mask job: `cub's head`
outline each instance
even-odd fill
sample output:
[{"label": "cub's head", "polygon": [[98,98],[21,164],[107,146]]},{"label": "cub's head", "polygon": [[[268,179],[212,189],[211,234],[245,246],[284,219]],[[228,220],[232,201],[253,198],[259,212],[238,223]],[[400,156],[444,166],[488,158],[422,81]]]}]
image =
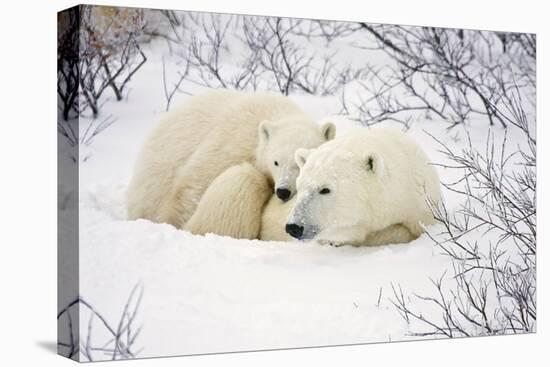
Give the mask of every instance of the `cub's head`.
[{"label": "cub's head", "polygon": [[295,204],[289,214],[285,229],[287,233],[295,238],[304,240],[311,239],[337,244],[348,243],[353,243],[361,240],[365,237],[371,215],[377,209],[371,205],[378,200],[371,200],[381,193],[382,188],[379,179],[384,169],[382,158],[375,152],[361,154],[332,146],[336,140],[316,150],[298,149],[295,155],[296,162],[301,171],[297,181],[297,195]]},{"label": "cub's head", "polygon": [[319,126],[311,121],[305,120],[301,117],[291,118],[273,121],[263,121],[259,126],[259,141],[256,159],[258,168],[272,180],[275,193],[280,200],[287,202],[296,192],[296,179],[299,173],[299,169],[294,157],[296,150],[301,148],[314,149],[329,140],[333,139],[335,135],[335,125],[329,122]]}]

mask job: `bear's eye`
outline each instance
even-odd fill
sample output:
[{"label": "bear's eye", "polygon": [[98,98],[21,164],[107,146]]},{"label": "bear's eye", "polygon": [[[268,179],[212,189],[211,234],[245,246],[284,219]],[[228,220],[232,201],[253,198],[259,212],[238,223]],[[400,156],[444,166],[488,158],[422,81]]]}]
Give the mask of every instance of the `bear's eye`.
[{"label": "bear's eye", "polygon": [[324,195],[329,193],[331,192],[330,189],[326,188],[324,188],[320,190],[319,193]]},{"label": "bear's eye", "polygon": [[280,166],[279,165],[278,161],[274,161],[274,165],[276,166]]}]

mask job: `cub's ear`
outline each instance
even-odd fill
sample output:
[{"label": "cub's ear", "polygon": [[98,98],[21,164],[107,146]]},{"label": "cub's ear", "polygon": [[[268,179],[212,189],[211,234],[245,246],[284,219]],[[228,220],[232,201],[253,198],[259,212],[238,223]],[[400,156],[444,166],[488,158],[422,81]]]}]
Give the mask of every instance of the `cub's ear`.
[{"label": "cub's ear", "polygon": [[384,163],[382,158],[379,154],[375,153],[370,153],[372,154],[369,154],[364,162],[365,167],[368,172],[378,175],[382,174],[382,173],[384,169]]},{"label": "cub's ear", "polygon": [[336,128],[334,124],[331,122],[327,122],[321,126],[321,131],[322,135],[327,141],[332,140],[335,136],[336,132]]},{"label": "cub's ear", "polygon": [[260,139],[268,140],[270,136],[272,133],[273,127],[271,122],[267,120],[263,120],[259,125],[259,128],[258,132]]},{"label": "cub's ear", "polygon": [[306,161],[308,156],[310,155],[313,150],[314,149],[310,149],[300,148],[296,150],[294,157],[296,162],[300,169],[302,168]]}]

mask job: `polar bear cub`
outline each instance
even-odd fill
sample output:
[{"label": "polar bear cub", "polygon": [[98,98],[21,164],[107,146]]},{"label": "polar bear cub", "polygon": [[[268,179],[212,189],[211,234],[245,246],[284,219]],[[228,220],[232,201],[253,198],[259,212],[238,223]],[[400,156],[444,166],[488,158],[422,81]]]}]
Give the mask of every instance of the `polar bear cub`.
[{"label": "polar bear cub", "polygon": [[[272,187],[264,174],[248,162],[238,165],[232,166],[215,179],[203,195],[194,214],[189,221],[185,224],[184,228],[194,234],[201,234],[214,233],[218,235],[231,237],[239,239],[258,239],[260,232],[263,210],[268,199],[272,196],[277,201],[283,203],[280,199],[274,195]],[[279,226],[284,228],[284,220],[280,220]]]},{"label": "polar bear cub", "polygon": [[314,148],[334,137],[335,129],[331,122],[319,127],[295,104],[286,97],[275,93],[246,93],[227,90],[217,90],[206,94],[193,97],[185,104],[167,115],[153,130],[142,147],[128,191],[128,219],[142,218],[171,224],[182,229],[193,214],[204,193],[215,179],[230,167],[246,162],[257,168],[266,178],[280,200],[287,201],[295,194],[295,180],[299,171],[294,159],[294,153],[299,148]]},{"label": "polar bear cub", "polygon": [[327,143],[315,150],[299,149],[295,156],[300,172],[297,182],[297,194],[287,219],[285,231],[293,237],[301,240],[314,239],[321,243],[336,245],[349,244],[356,246],[397,242],[407,242],[418,237],[423,231],[423,226],[435,223],[430,205],[437,205],[441,200],[440,183],[438,174],[421,148],[405,133],[392,129],[373,129],[354,132]]}]

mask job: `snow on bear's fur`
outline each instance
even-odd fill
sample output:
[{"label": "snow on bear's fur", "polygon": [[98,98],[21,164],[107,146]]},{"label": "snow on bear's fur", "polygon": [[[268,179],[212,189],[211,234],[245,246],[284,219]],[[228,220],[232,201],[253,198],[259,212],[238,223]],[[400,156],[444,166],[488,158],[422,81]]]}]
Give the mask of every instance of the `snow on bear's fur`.
[{"label": "snow on bear's fur", "polygon": [[313,148],[334,137],[335,131],[334,124],[328,123],[319,127],[286,97],[273,93],[258,93],[250,94],[226,90],[218,90],[191,98],[188,102],[167,115],[153,130],[142,147],[128,191],[128,215],[130,219],[144,218],[157,222],[169,223],[181,229],[191,217],[204,192],[219,175],[232,166],[247,162],[258,168],[279,192],[281,198],[288,200],[295,192],[295,180],[299,171],[293,157],[297,148]]},{"label": "snow on bear's fur", "polygon": [[356,246],[408,242],[418,237],[423,231],[423,225],[433,224],[434,220],[429,203],[437,204],[441,201],[440,182],[436,171],[421,148],[406,134],[394,129],[373,129],[353,133],[328,142],[314,150],[299,149],[296,153],[296,160],[301,169],[297,182],[297,194],[293,203],[285,225],[286,232],[299,239],[314,239],[321,243],[329,243],[333,245],[351,244]]},{"label": "snow on bear's fur", "polygon": [[[296,197],[285,203],[281,202],[274,197],[270,199],[263,212],[260,234],[260,239],[267,241],[291,241],[295,240],[291,235],[286,232],[287,219],[296,201]],[[361,245],[375,246],[379,245],[405,243],[416,239],[407,228],[400,224],[394,224],[369,234],[367,238]],[[341,245],[345,243],[330,243],[334,245]],[[350,243],[356,246],[360,244]]]}]

